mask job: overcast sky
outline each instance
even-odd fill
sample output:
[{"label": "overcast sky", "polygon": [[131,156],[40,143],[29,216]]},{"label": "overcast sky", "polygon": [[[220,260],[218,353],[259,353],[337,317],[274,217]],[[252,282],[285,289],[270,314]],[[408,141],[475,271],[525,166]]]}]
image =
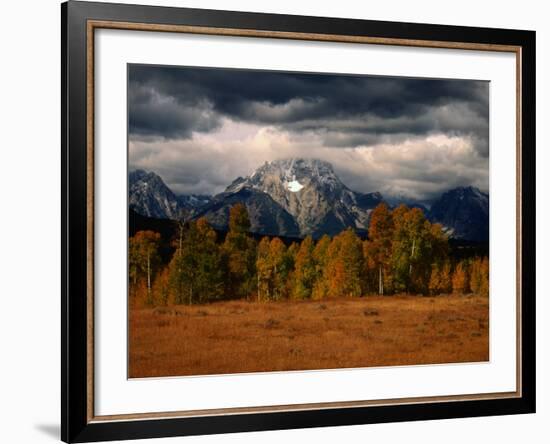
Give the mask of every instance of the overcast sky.
[{"label": "overcast sky", "polygon": [[221,69],[130,65],[128,93],[129,109],[129,167],[157,172],[174,192],[213,194],[220,192],[237,177],[249,175],[267,160],[290,157],[313,157],[331,162],[342,181],[353,190],[364,192],[380,191],[385,195],[397,195],[430,200],[451,187],[472,185],[488,192],[489,139],[489,83],[484,81],[420,79]]}]

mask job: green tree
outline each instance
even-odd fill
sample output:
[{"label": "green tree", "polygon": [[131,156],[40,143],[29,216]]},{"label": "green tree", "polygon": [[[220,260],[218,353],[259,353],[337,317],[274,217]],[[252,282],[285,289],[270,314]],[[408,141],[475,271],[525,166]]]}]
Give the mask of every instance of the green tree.
[{"label": "green tree", "polygon": [[271,264],[270,251],[270,241],[268,237],[263,237],[258,245],[257,252],[256,268],[257,274],[257,295],[258,301],[265,301],[271,299],[272,275],[273,272]]},{"label": "green tree", "polygon": [[363,243],[364,280],[365,292],[371,294],[378,293],[379,289],[379,266],[376,260],[376,253],[372,250],[374,249],[372,241],[366,239]]},{"label": "green tree", "polygon": [[425,218],[421,210],[414,208],[411,210],[404,205],[402,205],[394,211],[393,216],[395,227],[392,248],[392,262],[394,273],[394,286],[396,291],[413,291],[414,274],[418,274],[418,267],[422,262],[424,251],[424,241],[427,237],[425,221]]},{"label": "green tree", "polygon": [[238,203],[230,209],[229,222],[229,230],[226,236],[222,249],[227,267],[227,287],[226,294],[233,298],[248,298],[253,292],[256,286],[256,243],[251,237],[249,233],[250,227],[250,221],[246,207],[242,204]]},{"label": "green tree", "polygon": [[221,265],[221,257],[216,240],[216,234],[205,219],[190,222],[188,228],[185,232],[182,239],[181,248],[176,251],[170,265],[170,280],[171,286],[174,290],[176,303],[201,303],[220,298],[223,294],[223,269]]},{"label": "green tree", "polygon": [[279,300],[286,296],[287,285],[287,280],[292,269],[292,261],[290,257],[287,253],[287,249],[285,245],[279,238],[275,237],[270,240],[266,237],[263,237],[258,246],[258,252],[256,264],[257,271],[258,301],[273,300]]},{"label": "green tree", "polygon": [[284,283],[283,297],[287,298],[291,298],[293,294],[295,283],[295,268],[296,258],[300,247],[300,243],[293,242],[286,250],[284,255],[283,262],[280,273]]},{"label": "green tree", "polygon": [[315,282],[317,278],[317,274],[316,263],[314,257],[314,243],[311,236],[307,236],[301,243],[296,255],[295,264],[293,297],[297,299],[307,299],[311,298]]},{"label": "green tree", "polygon": [[272,299],[279,300],[283,298],[285,294],[286,279],[290,270],[288,258],[286,254],[286,246],[279,238],[275,237],[270,241],[270,264],[272,268],[272,276],[271,289]]},{"label": "green tree", "polygon": [[312,294],[312,299],[322,299],[328,296],[328,283],[329,277],[327,268],[328,258],[328,252],[331,242],[331,238],[325,234],[317,242],[313,251],[313,257],[315,265],[316,277],[313,287]]},{"label": "green tree", "polygon": [[438,273],[443,261],[447,255],[446,248],[448,242],[439,224],[431,224],[426,218],[422,210],[415,208],[410,209],[403,205],[393,211],[394,229],[392,248],[392,266],[394,274],[394,287],[396,291],[406,291],[412,293],[428,293],[430,285],[430,281],[433,274],[433,265],[436,264],[436,274]]}]

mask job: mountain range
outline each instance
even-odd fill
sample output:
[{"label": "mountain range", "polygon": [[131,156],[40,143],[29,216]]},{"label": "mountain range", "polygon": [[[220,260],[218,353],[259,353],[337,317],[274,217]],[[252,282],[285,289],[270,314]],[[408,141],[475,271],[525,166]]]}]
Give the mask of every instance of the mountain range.
[{"label": "mountain range", "polygon": [[432,205],[427,215],[430,220],[441,224],[449,235],[451,237],[475,241],[487,241],[489,238],[489,195],[482,192],[477,188],[471,186],[467,187],[459,187],[446,192],[436,201]]},{"label": "mountain range", "polygon": [[172,191],[156,173],[139,170],[135,170],[129,173],[129,207],[133,209],[138,213],[145,216],[163,219],[171,219],[178,220],[182,215],[182,211],[186,210],[190,213],[211,201],[210,196],[192,194],[190,195],[176,195]]},{"label": "mountain range", "polygon": [[392,207],[402,203],[421,208],[432,222],[440,222],[452,238],[476,241],[487,241],[489,225],[489,195],[473,187],[459,187],[446,192],[429,207],[418,201],[412,203],[396,198],[385,200],[379,192],[362,193],[351,190],[339,179],[330,163],[316,159],[292,158],[263,163],[251,176],[237,178],[221,193],[214,196],[198,195],[175,195],[157,174],[140,170],[132,171],[129,175],[129,207],[143,216],[165,219],[194,218],[205,217],[214,228],[221,230],[227,229],[230,208],[238,202],[243,203],[247,208],[251,222],[251,231],[261,234],[294,237],[310,236],[317,238],[324,234],[335,235],[349,226],[360,232],[366,233],[371,212],[378,204],[385,202]]}]

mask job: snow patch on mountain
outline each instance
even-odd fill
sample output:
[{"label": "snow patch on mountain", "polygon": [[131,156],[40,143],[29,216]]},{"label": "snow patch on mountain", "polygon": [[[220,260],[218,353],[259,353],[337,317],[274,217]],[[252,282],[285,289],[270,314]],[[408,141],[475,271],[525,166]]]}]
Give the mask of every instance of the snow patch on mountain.
[{"label": "snow patch on mountain", "polygon": [[286,184],[288,190],[295,193],[300,191],[300,190],[304,188],[305,187],[296,180],[292,180]]}]

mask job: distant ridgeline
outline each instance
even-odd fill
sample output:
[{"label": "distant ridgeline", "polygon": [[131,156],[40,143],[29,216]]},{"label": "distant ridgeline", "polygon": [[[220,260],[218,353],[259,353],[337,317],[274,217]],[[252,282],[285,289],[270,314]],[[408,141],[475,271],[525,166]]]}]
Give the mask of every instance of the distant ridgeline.
[{"label": "distant ridgeline", "polygon": [[403,204],[421,209],[430,221],[440,223],[444,231],[458,245],[474,244],[481,246],[489,240],[489,196],[475,187],[460,187],[445,192],[430,206],[421,202],[395,198],[385,200],[379,192],[361,193],[350,190],[338,177],[329,163],[320,160],[296,158],[267,162],[248,177],[235,179],[223,192],[214,196],[196,195],[175,195],[157,174],[140,170],[131,172],[129,178],[129,208],[142,216],[159,219],[183,220],[196,220],[202,217],[216,230],[222,232],[228,229],[230,208],[239,202],[245,205],[250,218],[250,231],[258,235],[277,236],[283,238],[303,238],[309,235],[316,239],[326,234],[333,236],[350,227],[362,238],[366,237],[371,213],[376,206],[385,201],[391,209]]}]

